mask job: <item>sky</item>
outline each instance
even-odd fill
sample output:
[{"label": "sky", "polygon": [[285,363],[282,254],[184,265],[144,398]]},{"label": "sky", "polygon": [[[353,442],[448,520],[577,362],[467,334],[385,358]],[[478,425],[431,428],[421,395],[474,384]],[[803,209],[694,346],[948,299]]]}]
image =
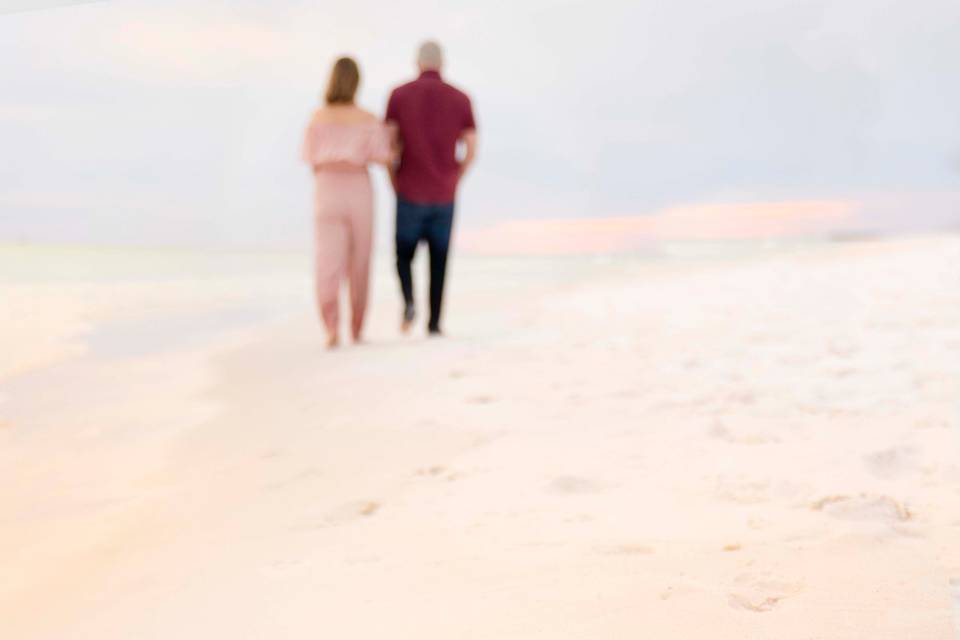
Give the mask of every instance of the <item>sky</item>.
[{"label": "sky", "polygon": [[[479,122],[479,163],[458,192],[458,236],[463,246],[478,251],[632,249],[652,240],[790,236],[820,233],[960,228],[960,4],[955,0],[675,0],[671,2],[603,0],[436,0],[323,2],[299,0],[123,1],[8,0],[0,2],[0,241],[270,249],[305,248],[311,243],[311,178],[297,158],[303,129],[318,100],[334,56],[355,55],[363,71],[360,104],[381,113],[391,87],[414,77],[414,49],[424,37],[438,38],[447,50],[446,78],[471,94]],[[389,241],[393,201],[382,172],[376,174],[378,239]]]}]

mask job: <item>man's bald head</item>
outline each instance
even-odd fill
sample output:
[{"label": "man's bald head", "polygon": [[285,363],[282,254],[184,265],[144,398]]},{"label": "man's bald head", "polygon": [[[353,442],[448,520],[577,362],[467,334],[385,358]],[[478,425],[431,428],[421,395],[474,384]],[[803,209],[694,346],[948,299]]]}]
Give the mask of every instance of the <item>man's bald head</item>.
[{"label": "man's bald head", "polygon": [[421,71],[440,71],[443,65],[443,52],[441,47],[437,42],[430,40],[422,43],[418,50],[417,62]]}]

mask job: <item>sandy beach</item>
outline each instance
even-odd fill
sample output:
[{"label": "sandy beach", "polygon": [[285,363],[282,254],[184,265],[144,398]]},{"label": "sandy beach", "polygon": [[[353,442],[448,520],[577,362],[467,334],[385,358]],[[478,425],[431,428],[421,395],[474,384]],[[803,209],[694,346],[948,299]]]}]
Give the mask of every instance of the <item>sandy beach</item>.
[{"label": "sandy beach", "polygon": [[953,598],[960,585],[960,237],[933,237],[827,244],[745,257],[662,259],[620,257],[454,258],[444,340],[397,335],[398,306],[388,258],[378,259],[368,345],[327,353],[310,298],[309,256],[0,247],[0,354],[0,569],[0,639],[285,638],[542,640],[623,638],[731,640],[954,640],[959,636]]}]

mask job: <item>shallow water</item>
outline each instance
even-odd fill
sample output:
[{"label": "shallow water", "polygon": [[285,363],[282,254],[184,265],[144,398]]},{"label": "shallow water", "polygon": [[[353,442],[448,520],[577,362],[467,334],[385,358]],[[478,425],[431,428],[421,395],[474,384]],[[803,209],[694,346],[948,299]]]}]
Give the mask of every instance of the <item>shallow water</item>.
[{"label": "shallow water", "polygon": [[114,359],[144,357],[174,350],[199,347],[229,331],[253,327],[281,317],[280,312],[263,307],[246,306],[220,309],[208,312],[180,314],[156,318],[151,317],[107,323],[97,327],[82,338],[88,349],[87,357]]}]

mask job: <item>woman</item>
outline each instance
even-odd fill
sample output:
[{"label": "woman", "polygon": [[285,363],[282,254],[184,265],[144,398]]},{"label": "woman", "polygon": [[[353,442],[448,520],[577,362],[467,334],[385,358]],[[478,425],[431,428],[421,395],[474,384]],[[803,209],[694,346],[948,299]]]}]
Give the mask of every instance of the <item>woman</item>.
[{"label": "woman", "polygon": [[334,348],[339,344],[339,313],[338,296],[341,280],[348,280],[350,289],[352,339],[360,342],[368,293],[369,268],[372,243],[373,194],[367,165],[372,162],[387,164],[392,158],[391,133],[376,116],[356,106],[354,101],[360,78],[358,66],[352,58],[344,57],[335,61],[325,95],[325,106],[316,111],[306,131],[303,147],[303,159],[312,168],[315,178],[315,199],[316,293],[319,312],[328,334],[327,347]]}]

